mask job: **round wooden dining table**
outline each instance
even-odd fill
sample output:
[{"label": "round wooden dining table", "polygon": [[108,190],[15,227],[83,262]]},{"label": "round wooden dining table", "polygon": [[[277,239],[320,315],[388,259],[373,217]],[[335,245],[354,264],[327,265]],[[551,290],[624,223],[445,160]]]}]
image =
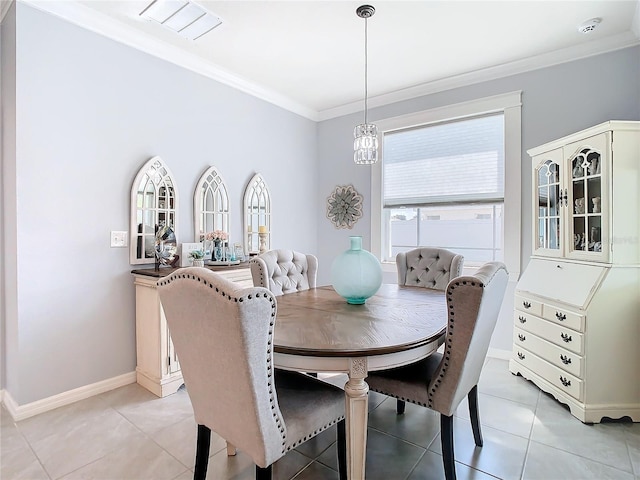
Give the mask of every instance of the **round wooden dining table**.
[{"label": "round wooden dining table", "polygon": [[392,368],[412,363],[431,355],[444,341],[447,319],[445,292],[425,288],[383,284],[376,294],[361,305],[350,305],[329,286],[325,286],[277,297],[277,313],[274,335],[274,361],[277,368],[306,372],[336,372],[349,374],[345,385],[348,479],[365,479],[365,467],[369,386],[366,382],[367,372]]}]

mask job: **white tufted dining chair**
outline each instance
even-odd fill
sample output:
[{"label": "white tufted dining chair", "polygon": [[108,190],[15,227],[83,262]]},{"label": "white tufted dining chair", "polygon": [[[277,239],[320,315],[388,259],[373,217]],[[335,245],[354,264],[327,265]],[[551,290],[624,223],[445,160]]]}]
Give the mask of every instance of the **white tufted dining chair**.
[{"label": "white tufted dining chair", "polygon": [[454,413],[463,399],[467,397],[475,444],[479,447],[483,445],[478,408],[477,384],[505,293],[508,277],[505,265],[499,262],[489,262],[481,267],[474,276],[461,276],[450,281],[446,290],[448,321],[443,353],[436,353],[417,363],[395,369],[370,373],[366,380],[371,390],[432,409],[440,413],[442,454],[446,480],[456,479],[453,433]]},{"label": "white tufted dining chair", "polygon": [[314,255],[297,252],[293,250],[277,249],[268,251],[251,259],[250,266],[254,286],[261,286],[268,289],[277,296],[315,288],[318,265],[317,259]]},{"label": "white tufted dining chair", "polygon": [[276,318],[277,304],[274,294],[262,287],[243,288],[207,269],[196,267],[181,268],[158,282],[157,287],[176,351],[198,428],[194,480],[205,480],[208,463],[211,430],[251,457],[256,465],[256,479],[270,479],[273,463],[289,451],[333,425],[338,425],[338,460],[341,479],[346,479],[345,398],[343,390],[308,375],[278,370],[273,367],[273,331]]},{"label": "white tufted dining chair", "polygon": [[439,290],[444,290],[452,278],[462,275],[464,259],[463,256],[442,248],[424,247],[420,247],[406,252],[397,253],[396,261],[399,285],[417,286]]}]

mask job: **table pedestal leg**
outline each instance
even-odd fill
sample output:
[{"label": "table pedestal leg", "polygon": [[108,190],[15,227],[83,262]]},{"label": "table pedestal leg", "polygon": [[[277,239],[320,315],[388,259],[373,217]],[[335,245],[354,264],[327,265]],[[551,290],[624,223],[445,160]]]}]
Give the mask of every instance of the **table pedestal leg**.
[{"label": "table pedestal leg", "polygon": [[366,443],[367,435],[368,395],[369,388],[365,380],[367,372],[367,364],[366,359],[357,358],[351,360],[349,379],[345,385],[346,403],[346,412],[345,410],[347,436],[346,440],[347,450],[348,480],[364,480],[365,476]]}]

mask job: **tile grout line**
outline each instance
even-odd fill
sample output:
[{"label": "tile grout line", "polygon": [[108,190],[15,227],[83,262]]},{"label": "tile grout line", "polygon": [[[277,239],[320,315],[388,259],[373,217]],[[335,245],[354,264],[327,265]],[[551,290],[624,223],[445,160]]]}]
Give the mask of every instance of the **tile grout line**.
[{"label": "tile grout line", "polygon": [[[129,423],[149,440],[160,448],[164,452],[166,453],[172,458],[185,467],[185,471],[181,472],[176,478],[180,476],[189,471],[193,471],[193,468],[185,465],[176,457],[165,448],[157,442],[150,435],[145,432],[139,427],[131,420],[125,415],[116,408],[109,406],[111,408],[119,414],[123,419]],[[179,421],[174,424],[168,425],[158,430],[158,432],[175,425],[181,421]],[[223,450],[225,448],[222,448],[216,452],[215,451],[212,455],[210,451],[209,457],[213,456]],[[194,454],[194,463],[195,461],[195,452]],[[194,422],[195,425],[195,419]]]},{"label": "tile grout line", "polygon": [[[45,467],[40,460],[40,459],[35,452],[30,442],[25,438],[31,450],[32,450],[38,459],[48,477],[53,480],[58,480],[75,472],[102,459],[107,455],[118,449],[116,447],[106,452],[102,456],[95,459],[94,460],[84,464],[73,470],[65,473],[59,477],[53,477]],[[107,407],[102,410],[107,412],[107,409],[113,410],[115,412],[119,415],[122,415],[117,410],[109,405],[105,405]],[[125,418],[126,421],[130,423],[128,419]]]},{"label": "tile grout line", "polygon": [[532,440],[533,431],[535,427],[535,423],[537,419],[537,412],[540,404],[541,392],[540,390],[537,396],[536,403],[534,411],[534,418],[531,426],[529,432],[527,439],[527,445],[526,449],[520,477],[521,480],[524,480],[524,476],[529,458],[529,454]]},{"label": "tile grout line", "polygon": [[29,449],[49,479],[53,480],[53,477],[45,467],[40,458],[35,451],[31,443],[23,433],[19,427],[16,421],[12,421],[15,427],[17,432],[23,439],[26,443]]}]

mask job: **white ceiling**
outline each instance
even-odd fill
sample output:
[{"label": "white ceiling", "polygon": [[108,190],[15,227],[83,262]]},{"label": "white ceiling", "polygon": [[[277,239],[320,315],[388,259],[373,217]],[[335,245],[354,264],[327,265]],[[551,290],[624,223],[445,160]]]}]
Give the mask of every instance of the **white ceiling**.
[{"label": "white ceiling", "polygon": [[[138,16],[151,0],[19,0],[122,42],[204,74],[314,120],[320,120],[362,110],[364,90],[364,20],[356,16],[355,11],[360,4],[371,3],[377,11],[369,21],[369,108],[433,92],[640,44],[640,0],[543,0],[527,1],[513,0],[491,1],[428,0],[314,1],[219,1],[199,0],[195,2],[223,19],[223,24],[196,41],[186,40],[160,25]],[[578,26],[595,16],[603,19],[598,28],[588,34],[578,33]]]}]

